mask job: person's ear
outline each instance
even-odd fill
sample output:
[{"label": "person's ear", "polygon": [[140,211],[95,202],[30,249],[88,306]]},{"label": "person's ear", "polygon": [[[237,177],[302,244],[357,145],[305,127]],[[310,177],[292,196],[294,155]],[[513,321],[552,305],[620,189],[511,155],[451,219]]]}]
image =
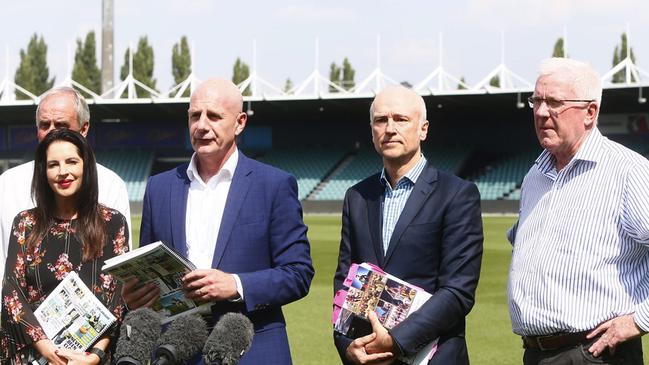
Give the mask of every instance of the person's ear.
[{"label": "person's ear", "polygon": [[428,131],[429,123],[426,119],[425,121],[421,123],[420,130],[420,141],[422,141],[426,140]]},{"label": "person's ear", "polygon": [[592,128],[595,124],[597,119],[599,108],[599,107],[595,102],[591,102],[588,106],[586,112],[587,110],[586,116],[584,121],[586,129],[588,129]]},{"label": "person's ear", "polygon": [[245,128],[245,127],[247,123],[247,113],[243,112],[240,112],[237,117],[235,123],[236,123],[235,130],[235,135],[237,136],[241,134]]},{"label": "person's ear", "polygon": [[85,121],[87,122],[83,122],[79,130],[79,133],[83,135],[85,137],[87,137],[87,134],[89,130],[89,122]]}]

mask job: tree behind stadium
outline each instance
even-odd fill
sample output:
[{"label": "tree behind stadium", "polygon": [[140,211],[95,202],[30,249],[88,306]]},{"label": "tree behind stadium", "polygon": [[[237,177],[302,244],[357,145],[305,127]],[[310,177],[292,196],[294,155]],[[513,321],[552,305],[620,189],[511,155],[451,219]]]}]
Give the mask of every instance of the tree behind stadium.
[{"label": "tree behind stadium", "polygon": [[[248,78],[250,74],[249,67],[245,62],[241,61],[238,56],[233,67],[233,71],[232,82],[236,85],[240,84]],[[242,95],[247,96],[251,95],[251,91],[249,86],[243,91]]]},{"label": "tree behind stadium", "polygon": [[[153,78],[154,62],[154,53],[152,48],[148,43],[148,39],[146,35],[139,38],[137,50],[133,53],[133,77],[137,80],[146,85],[152,89],[156,90],[156,84],[157,80]],[[121,80],[123,80],[129,75],[129,61],[130,47],[125,51],[124,63],[121,68],[120,73]],[[145,98],[150,96],[149,92],[139,87],[136,88],[138,97]],[[126,92],[120,97],[122,97],[127,93]]]},{"label": "tree behind stadium", "polygon": [[466,81],[464,76],[463,75],[460,79],[460,83],[458,83],[457,88],[457,90],[464,90],[468,89],[463,85],[466,85]]},{"label": "tree behind stadium", "polygon": [[355,71],[351,65],[351,64],[346,56],[343,61],[342,72],[342,85],[344,89],[348,90],[352,89],[355,85],[354,79],[355,75]]},{"label": "tree behind stadium", "polygon": [[[26,50],[20,49],[20,63],[15,75],[14,82],[18,85],[24,88],[34,94],[39,95],[52,88],[55,78],[49,79],[49,69],[47,65],[47,47],[42,36],[40,38],[34,33],[29,42]],[[28,97],[16,90],[16,98],[20,100],[28,99]]]},{"label": "tree behind stadium", "polygon": [[285,93],[290,94],[291,94],[294,86],[292,80],[289,78],[287,78],[284,85],[283,90]]},{"label": "tree behind stadium", "polygon": [[[335,62],[332,62],[330,66],[329,79],[332,83],[338,85],[336,86],[340,86],[340,84],[341,68],[337,66]],[[333,93],[338,91],[336,88],[330,85],[329,88],[329,92]]]},{"label": "tree behind stadium", "polygon": [[[72,79],[97,94],[101,94],[101,72],[97,64],[96,53],[96,44],[94,31],[91,31],[86,35],[84,43],[81,39],[77,39],[77,47],[75,53],[75,60],[72,72]],[[91,96],[82,90],[78,90],[86,97]]]},{"label": "tree behind stadium", "polygon": [[[329,78],[331,82],[340,87],[346,90],[351,90],[355,85],[354,76],[355,78],[355,71],[347,57],[345,57],[342,64],[342,67],[337,66],[335,62],[330,65],[330,69]],[[329,91],[333,93],[339,91],[332,86],[329,86]]]},{"label": "tree behind stadium", "polygon": [[[172,49],[172,72],[176,86],[188,78],[191,72],[191,55],[186,36],[182,36],[180,42],[175,44]],[[188,87],[183,94],[184,97],[188,97],[191,93]]]},{"label": "tree behind stadium", "polygon": [[565,58],[567,57],[565,51],[564,44],[564,40],[561,36],[560,38],[558,38],[554,45],[552,56],[553,57],[561,58]]},{"label": "tree behind stadium", "polygon": [[490,80],[489,85],[493,87],[500,88],[500,80],[499,75],[494,75]]},{"label": "tree behind stadium", "polygon": [[[614,52],[613,59],[613,68],[627,57],[627,49],[628,45],[626,33],[624,32],[621,36],[621,41],[620,46],[616,45]],[[625,70],[623,69],[618,72],[614,74],[611,80],[612,83],[622,83],[626,82],[625,74]],[[629,50],[629,56],[634,65],[636,61],[632,47]],[[635,77],[631,74],[631,82],[636,82]]]}]

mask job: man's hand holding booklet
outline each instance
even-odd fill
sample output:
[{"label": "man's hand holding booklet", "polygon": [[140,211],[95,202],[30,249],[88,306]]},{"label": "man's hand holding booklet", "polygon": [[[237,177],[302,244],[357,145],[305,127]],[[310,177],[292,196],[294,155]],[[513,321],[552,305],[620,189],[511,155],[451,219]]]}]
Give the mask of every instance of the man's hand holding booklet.
[{"label": "man's hand holding booklet", "polygon": [[[375,265],[368,263],[352,264],[343,285],[346,289],[339,290],[335,295],[332,319],[334,330],[350,338],[356,338],[372,334],[372,326],[368,318],[371,312],[375,313],[378,320],[385,328],[390,329],[400,323],[424,304],[432,295],[422,289],[408,283],[385,272]],[[435,352],[437,339],[426,346],[412,358],[400,358],[400,360],[410,364],[426,364]]]},{"label": "man's hand holding booklet", "polygon": [[160,289],[160,298],[153,304],[152,308],[165,317],[162,323],[168,323],[181,314],[203,312],[202,308],[210,304],[201,305],[186,297],[183,287],[182,277],[196,268],[192,263],[174,251],[162,242],[158,241],[105,261],[102,271],[108,272],[123,282],[127,282],[135,276],[141,285],[153,283]]}]

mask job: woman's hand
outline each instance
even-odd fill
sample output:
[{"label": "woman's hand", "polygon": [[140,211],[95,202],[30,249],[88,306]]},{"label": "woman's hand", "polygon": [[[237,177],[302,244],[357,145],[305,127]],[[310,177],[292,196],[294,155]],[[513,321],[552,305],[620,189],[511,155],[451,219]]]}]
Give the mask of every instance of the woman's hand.
[{"label": "woman's hand", "polygon": [[44,339],[38,341],[33,344],[34,348],[46,359],[49,364],[56,365],[64,365],[68,362],[66,359],[56,354],[57,349],[53,343],[50,339]]},{"label": "woman's hand", "polygon": [[74,351],[67,349],[56,349],[56,354],[66,360],[68,365],[99,365],[101,359],[97,355],[93,353]]}]

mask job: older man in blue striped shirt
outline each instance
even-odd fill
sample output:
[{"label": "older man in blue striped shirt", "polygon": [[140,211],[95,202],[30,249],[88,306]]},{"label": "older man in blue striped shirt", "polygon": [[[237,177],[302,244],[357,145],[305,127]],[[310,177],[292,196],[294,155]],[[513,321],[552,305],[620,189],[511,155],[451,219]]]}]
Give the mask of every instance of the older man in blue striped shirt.
[{"label": "older man in blue striped shirt", "polygon": [[525,349],[524,364],[578,364],[603,363],[643,364],[640,337],[649,327],[649,160],[601,135],[597,125],[602,90],[599,75],[588,65],[574,60],[554,58],[543,62],[533,95],[528,100],[534,112],[534,126],[539,141],[544,150],[523,180],[519,220],[508,233],[513,249],[508,288],[510,314],[514,333],[522,336]]}]

